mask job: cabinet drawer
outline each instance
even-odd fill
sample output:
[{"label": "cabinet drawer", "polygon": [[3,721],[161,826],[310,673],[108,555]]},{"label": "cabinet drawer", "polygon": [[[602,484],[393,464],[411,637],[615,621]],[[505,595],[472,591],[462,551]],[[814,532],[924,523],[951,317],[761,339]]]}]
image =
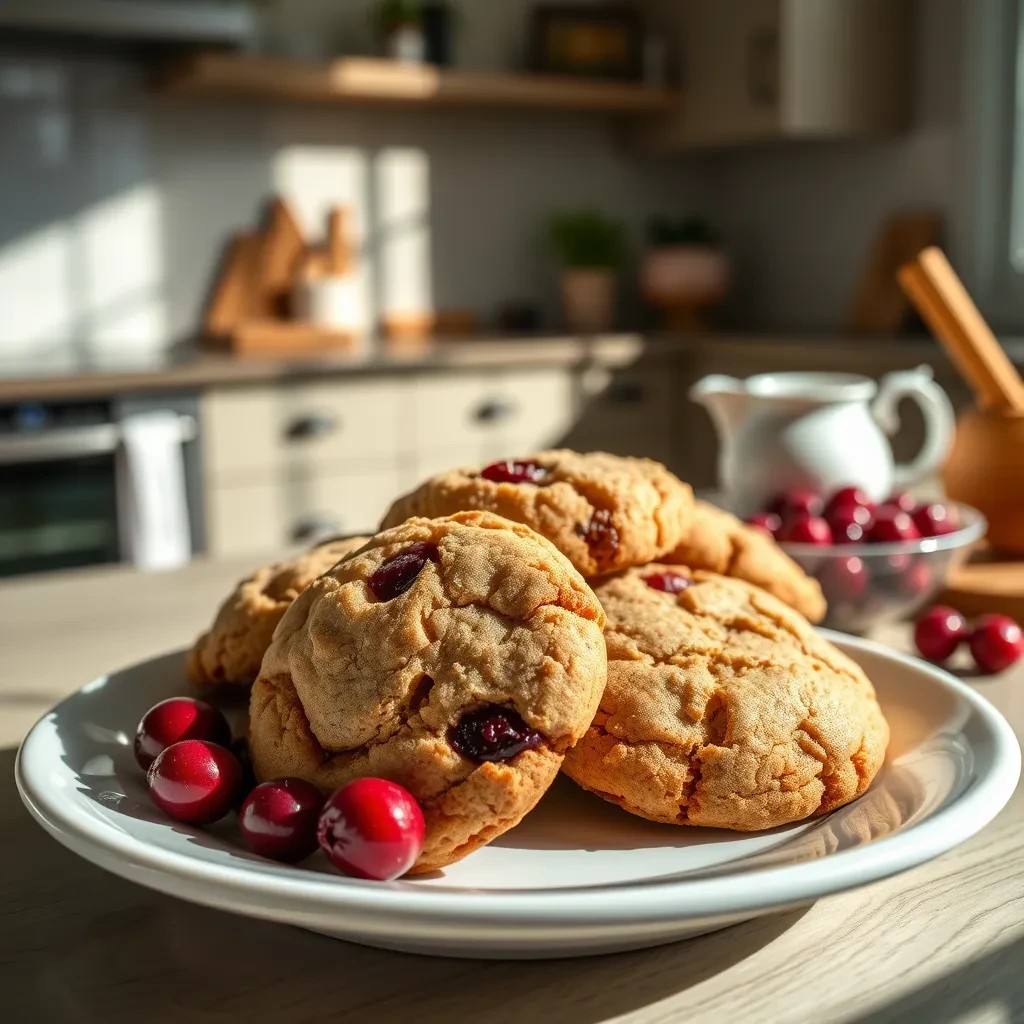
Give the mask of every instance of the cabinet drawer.
[{"label": "cabinet drawer", "polygon": [[399,492],[400,476],[397,466],[368,471],[355,469],[327,474],[268,473],[262,481],[237,485],[223,484],[209,487],[207,493],[207,512],[210,550],[213,555],[265,554],[290,546],[311,544],[319,537],[336,533],[374,532],[388,506]]},{"label": "cabinet drawer", "polygon": [[204,446],[208,474],[215,480],[238,480],[253,471],[288,465],[323,465],[338,461],[394,454],[399,448],[406,383],[398,381],[370,379],[340,383],[322,382],[288,386],[214,391],[205,396],[203,410]]},{"label": "cabinet drawer", "polygon": [[500,427],[494,445],[488,444],[493,457],[514,457],[561,445],[571,430],[574,418],[572,377],[568,371],[554,369],[519,372],[507,375],[502,382],[503,393],[507,396],[511,411]]},{"label": "cabinet drawer", "polygon": [[675,375],[667,368],[646,367],[642,369],[610,371],[602,368],[590,368],[581,377],[581,405],[578,417],[569,437],[570,446],[582,451],[601,450],[623,455],[643,456],[672,464],[675,422]]}]

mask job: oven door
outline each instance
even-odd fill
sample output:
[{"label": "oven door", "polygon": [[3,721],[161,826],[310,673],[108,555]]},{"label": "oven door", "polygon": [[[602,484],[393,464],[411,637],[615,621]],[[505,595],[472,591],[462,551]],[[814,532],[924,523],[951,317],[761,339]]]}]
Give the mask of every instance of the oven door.
[{"label": "oven door", "polygon": [[0,578],[40,571],[118,562],[120,558],[118,532],[115,457],[118,444],[117,426],[104,423],[75,428],[45,431],[29,436],[0,436]]}]

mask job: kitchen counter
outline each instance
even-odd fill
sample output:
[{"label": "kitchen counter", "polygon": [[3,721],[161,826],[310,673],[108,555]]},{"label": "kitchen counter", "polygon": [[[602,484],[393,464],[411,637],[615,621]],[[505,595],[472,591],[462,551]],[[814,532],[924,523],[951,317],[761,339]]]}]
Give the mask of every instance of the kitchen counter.
[{"label": "kitchen counter", "polygon": [[[803,908],[667,947],[595,959],[509,964],[424,958],[377,951],[176,901],[109,875],[68,853],[36,827],[22,808],[13,784],[14,749],[32,720],[93,675],[188,642],[247,563],[200,562],[173,574],[136,575],[126,570],[90,571],[0,585],[5,665],[0,681],[0,971],[6,1019],[13,1021],[83,1022],[244,1021],[480,1021],[515,1024],[525,1021],[746,1022],[857,1021],[1008,1022],[1024,1017],[1024,794],[1019,790],[1003,813],[977,837],[934,862],[895,878]],[[1024,734],[1024,670],[1023,665],[995,680],[977,680],[977,685]],[[905,627],[882,630],[877,638],[906,647]]]},{"label": "kitchen counter", "polygon": [[[38,362],[0,362],[0,402],[97,398],[131,393],[185,391],[225,385],[279,381],[292,378],[452,369],[471,369],[530,366],[569,366],[593,362],[613,368],[632,364],[641,358],[708,356],[735,362],[741,373],[744,357],[771,355],[782,366],[799,365],[815,352],[846,363],[865,360],[883,367],[946,362],[942,350],[928,337],[881,338],[828,335],[722,333],[684,336],[655,333],[626,333],[584,337],[563,335],[428,342],[419,348],[364,357],[343,353],[288,356],[239,356],[187,348],[143,361],[105,360],[74,360]],[[1008,340],[1005,347],[1017,364],[1024,367],[1024,340]]]}]

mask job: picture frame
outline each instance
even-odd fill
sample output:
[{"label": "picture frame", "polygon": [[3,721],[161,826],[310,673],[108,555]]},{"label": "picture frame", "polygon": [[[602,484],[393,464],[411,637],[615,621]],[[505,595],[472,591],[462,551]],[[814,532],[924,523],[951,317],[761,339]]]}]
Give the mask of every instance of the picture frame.
[{"label": "picture frame", "polygon": [[638,11],[628,4],[616,3],[587,5],[553,4],[544,3],[532,8],[529,35],[529,68],[537,73],[620,80],[639,81],[642,77],[642,22]]}]

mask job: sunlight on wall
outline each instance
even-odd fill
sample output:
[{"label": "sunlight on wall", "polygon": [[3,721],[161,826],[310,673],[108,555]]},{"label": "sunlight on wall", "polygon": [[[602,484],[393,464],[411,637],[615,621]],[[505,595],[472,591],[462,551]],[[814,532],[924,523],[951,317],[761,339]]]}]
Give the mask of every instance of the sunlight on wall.
[{"label": "sunlight on wall", "polygon": [[367,154],[359,149],[304,145],[285,147],[274,156],[272,178],[276,191],[287,199],[297,213],[308,241],[318,245],[325,241],[328,214],[332,206],[343,206],[348,210],[350,242],[354,248],[357,304],[356,320],[358,329],[367,330],[374,326],[374,262],[363,258],[369,229],[369,172]]},{"label": "sunlight on wall", "polygon": [[388,148],[376,156],[374,164],[377,206],[375,246],[379,261],[380,303],[382,310],[391,313],[414,314],[434,309],[431,271],[430,204],[430,169],[428,156],[420,150],[407,148]]},{"label": "sunlight on wall", "polygon": [[155,352],[166,342],[166,312],[162,290],[164,271],[161,255],[161,222],[159,197],[152,185],[143,185],[92,206],[64,222],[43,227],[0,248],[0,304],[3,334],[0,355],[3,359],[56,358],[75,352],[82,356],[145,355]]}]

